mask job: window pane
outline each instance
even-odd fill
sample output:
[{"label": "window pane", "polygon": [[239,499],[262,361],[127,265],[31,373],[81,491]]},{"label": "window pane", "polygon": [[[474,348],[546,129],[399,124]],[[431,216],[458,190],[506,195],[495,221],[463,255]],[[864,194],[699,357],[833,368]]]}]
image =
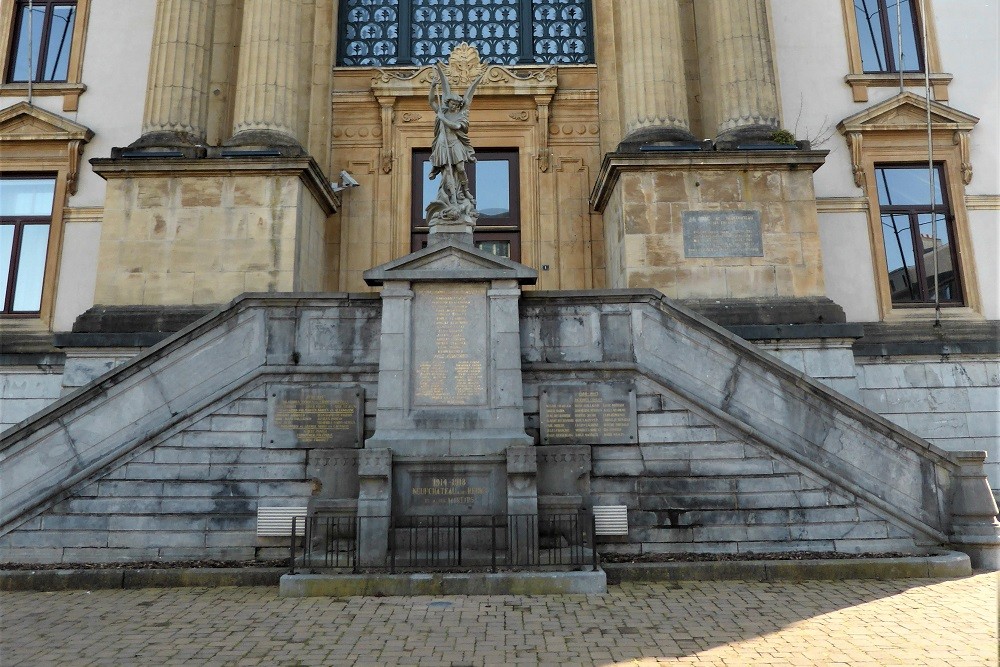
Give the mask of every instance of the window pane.
[{"label": "window pane", "polygon": [[65,81],[67,77],[71,42],[75,17],[75,6],[55,6],[53,10],[48,46],[43,77],[44,81]]},{"label": "window pane", "polygon": [[481,218],[510,217],[510,163],[505,160],[484,160],[476,162],[476,202]]},{"label": "window pane", "polygon": [[893,303],[903,303],[920,301],[919,281],[913,254],[913,242],[909,216],[905,214],[883,214],[881,217],[884,242],[888,269],[889,287]]},{"label": "window pane", "polygon": [[[900,67],[898,55],[895,62],[898,71],[922,71],[922,68],[917,47],[917,28],[912,9],[912,0],[889,0],[887,4],[890,8],[889,15],[892,22],[890,26],[893,37],[893,51],[898,50],[898,44],[897,19],[900,23],[902,40],[902,66]],[[902,11],[902,16],[897,18],[897,11]]]},{"label": "window pane", "polygon": [[52,212],[55,180],[50,178],[33,178],[31,179],[0,179],[0,216],[50,216]]},{"label": "window pane", "polygon": [[18,262],[12,310],[19,312],[29,312],[38,311],[40,307],[43,280],[49,231],[49,225],[25,225],[22,232],[21,245]]},{"label": "window pane", "polygon": [[[16,50],[13,69],[11,73],[11,82],[24,82],[36,78],[33,73],[29,71],[29,45],[30,43],[31,69],[37,72],[41,38],[43,33],[45,10],[44,6],[36,6],[29,14],[28,7],[24,6],[21,11],[16,34]],[[29,38],[29,22],[31,34]]]},{"label": "window pane", "polygon": [[949,230],[945,216],[937,213],[936,227],[930,213],[917,215],[923,254],[922,260],[926,280],[925,291],[928,301],[934,301],[935,279],[935,270],[938,276],[937,285],[941,291],[941,301],[953,301],[961,298],[958,287],[957,278],[953,265]]},{"label": "window pane", "polygon": [[436,197],[440,182],[440,176],[432,181],[429,176],[431,169],[431,164],[429,160],[422,161],[423,205],[421,211],[425,211],[430,202]]},{"label": "window pane", "polygon": [[[929,173],[926,167],[884,167],[876,169],[876,176],[880,206],[895,206],[930,205],[930,192]],[[943,205],[940,171],[936,167],[934,171],[935,189],[935,204]]]},{"label": "window pane", "polygon": [[13,243],[14,231],[14,225],[0,225],[0,311],[4,310],[7,290],[9,273]]},{"label": "window pane", "polygon": [[511,241],[495,240],[491,240],[487,241],[475,241],[476,248],[500,257],[509,258],[511,257]]},{"label": "window pane", "polygon": [[885,18],[881,11],[878,0],[855,0],[856,17],[863,68],[864,72],[881,72],[890,71],[887,64],[889,59],[885,49],[885,42],[882,31],[882,22]]}]

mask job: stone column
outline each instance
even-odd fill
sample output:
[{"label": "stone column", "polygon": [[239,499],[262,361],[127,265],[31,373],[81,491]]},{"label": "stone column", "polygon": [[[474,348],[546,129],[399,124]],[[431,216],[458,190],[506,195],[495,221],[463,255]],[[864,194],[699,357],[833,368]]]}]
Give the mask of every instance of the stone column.
[{"label": "stone column", "polygon": [[215,9],[215,0],[157,0],[154,31],[141,138],[129,148],[180,148],[201,146],[205,143],[207,122],[212,41]]},{"label": "stone column", "polygon": [[779,128],[779,109],[775,70],[771,48],[766,0],[700,0],[695,3],[702,67],[710,71],[709,81],[702,87],[703,95],[712,99],[705,105],[712,110],[706,119],[706,132],[711,132],[713,121],[719,140],[736,141],[743,139],[769,139],[772,132]]},{"label": "stone column", "polygon": [[301,0],[245,0],[233,122],[233,136],[225,145],[232,146],[282,148],[284,153],[303,154],[298,130],[301,39],[303,4]]},{"label": "stone column", "polygon": [[634,148],[643,143],[658,141],[691,141],[693,137],[690,131],[678,0],[617,0],[617,37],[620,68],[619,91],[621,99],[623,133],[622,150]]}]

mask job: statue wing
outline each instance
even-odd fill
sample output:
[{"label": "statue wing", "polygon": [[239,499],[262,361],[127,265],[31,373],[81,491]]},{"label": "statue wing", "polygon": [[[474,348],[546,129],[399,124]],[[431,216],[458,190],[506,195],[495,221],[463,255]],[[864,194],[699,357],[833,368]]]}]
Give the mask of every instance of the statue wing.
[{"label": "statue wing", "polygon": [[486,72],[484,72],[474,79],[467,90],[464,97],[464,107],[467,111],[471,107],[471,103],[476,89]]},{"label": "statue wing", "polygon": [[441,60],[437,60],[436,65],[442,88],[443,97],[446,99],[451,95],[451,91],[450,84],[444,70],[443,64]]}]

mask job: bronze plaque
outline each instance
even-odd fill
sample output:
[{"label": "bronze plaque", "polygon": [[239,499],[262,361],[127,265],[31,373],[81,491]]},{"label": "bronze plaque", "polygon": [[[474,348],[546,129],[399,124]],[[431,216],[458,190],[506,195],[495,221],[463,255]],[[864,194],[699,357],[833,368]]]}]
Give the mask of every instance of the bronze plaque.
[{"label": "bronze plaque", "polygon": [[706,258],[733,257],[764,257],[763,249],[760,212],[755,210],[743,210],[741,211],[686,211],[682,213],[684,251],[685,257]]},{"label": "bronze plaque", "polygon": [[539,402],[541,439],[542,445],[567,444],[617,444],[638,442],[635,390],[629,385],[621,383],[593,383],[584,385],[560,386],[550,386],[542,388]]},{"label": "bronze plaque", "polygon": [[360,387],[332,387],[320,385],[270,385],[268,389],[266,444],[277,447],[324,448],[352,448],[361,446],[364,421],[364,390]]}]

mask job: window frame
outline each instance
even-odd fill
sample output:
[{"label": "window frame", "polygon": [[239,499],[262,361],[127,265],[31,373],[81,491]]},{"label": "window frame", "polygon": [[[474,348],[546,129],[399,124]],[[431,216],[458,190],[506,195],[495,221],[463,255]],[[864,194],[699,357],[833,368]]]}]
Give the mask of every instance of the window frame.
[{"label": "window frame", "polygon": [[[914,259],[914,268],[921,299],[913,302],[897,301],[892,299],[892,288],[890,279],[889,296],[894,309],[924,308],[936,305],[927,284],[928,267],[925,253],[919,244],[919,215],[930,214],[932,209],[931,204],[883,204],[876,195],[872,202],[877,207],[883,239],[882,251],[887,267],[886,279],[889,280],[888,261],[885,245],[885,226],[881,216],[888,214],[905,215],[909,223],[909,239]],[[949,308],[965,306],[963,281],[958,260],[950,198],[948,190],[948,181],[945,171],[945,165],[939,161],[935,161],[934,168],[941,196],[941,204],[933,206],[935,219],[939,216],[943,217],[949,245],[949,252],[958,297],[953,299],[941,299],[940,306]],[[874,163],[876,189],[879,170],[927,169],[927,163],[910,163],[890,162],[888,163]]]},{"label": "window frame", "polygon": [[[923,87],[925,82],[924,70],[927,70],[935,100],[941,102],[948,101],[948,86],[952,79],[952,75],[942,72],[936,29],[932,11],[928,11],[926,18],[921,12],[921,2],[912,4],[914,20],[917,27],[916,41],[921,54],[922,69],[918,71],[903,71],[903,80],[905,85]],[[845,77],[845,81],[851,88],[854,102],[868,102],[870,87],[899,87],[900,74],[897,70],[882,72],[865,72],[862,62],[859,29],[856,18],[854,0],[841,0],[845,34],[848,51],[849,72]],[[923,43],[923,27],[926,20],[927,44]]]},{"label": "window frame", "polygon": [[[510,260],[521,261],[521,238],[522,230],[520,210],[521,205],[520,188],[520,160],[519,151],[515,148],[490,148],[477,149],[476,154],[477,162],[472,162],[472,169],[469,175],[470,187],[475,193],[477,172],[475,166],[479,161],[506,160],[509,165],[509,215],[503,219],[506,224],[483,224],[481,217],[477,223],[473,236],[474,241],[493,241],[497,240],[510,242]],[[427,148],[418,148],[411,151],[411,172],[410,241],[411,252],[421,249],[428,234],[423,206],[423,162],[430,159],[431,150]]]},{"label": "window frame", "polygon": [[[83,60],[89,20],[91,0],[75,0],[76,14],[70,49],[66,80],[54,82],[35,82],[31,84],[32,94],[38,97],[63,97],[63,111],[70,112],[78,110],[80,96],[87,88],[82,82]],[[0,72],[4,73],[0,86],[0,97],[27,97],[29,85],[27,82],[10,82],[13,65],[17,26],[16,20],[21,1],[11,1],[0,4]],[[40,0],[48,4],[70,4],[64,0]]]},{"label": "window frame", "polygon": [[[0,294],[0,316],[7,318],[36,318],[40,316],[45,296],[46,286],[45,278],[49,271],[49,266],[51,261],[50,244],[52,243],[53,219],[55,215],[56,198],[59,182],[59,174],[51,172],[42,173],[24,172],[4,173],[0,180],[9,181],[39,179],[50,179],[52,183],[52,209],[48,216],[0,216],[0,227],[9,225],[14,227],[7,278],[6,290]],[[42,282],[39,297],[39,310],[13,310],[17,277],[20,267],[20,252],[25,226],[47,226],[45,257],[42,269]]]},{"label": "window frame", "polygon": [[[7,177],[55,177],[55,186],[43,279],[40,311],[26,314],[0,314],[0,320],[15,319],[35,321],[28,326],[48,328],[53,319],[65,227],[71,209],[67,208],[70,195],[75,194],[84,145],[93,138],[93,132],[84,126],[23,101],[0,111],[0,171]],[[31,133],[6,132],[7,127],[32,128]]]}]

